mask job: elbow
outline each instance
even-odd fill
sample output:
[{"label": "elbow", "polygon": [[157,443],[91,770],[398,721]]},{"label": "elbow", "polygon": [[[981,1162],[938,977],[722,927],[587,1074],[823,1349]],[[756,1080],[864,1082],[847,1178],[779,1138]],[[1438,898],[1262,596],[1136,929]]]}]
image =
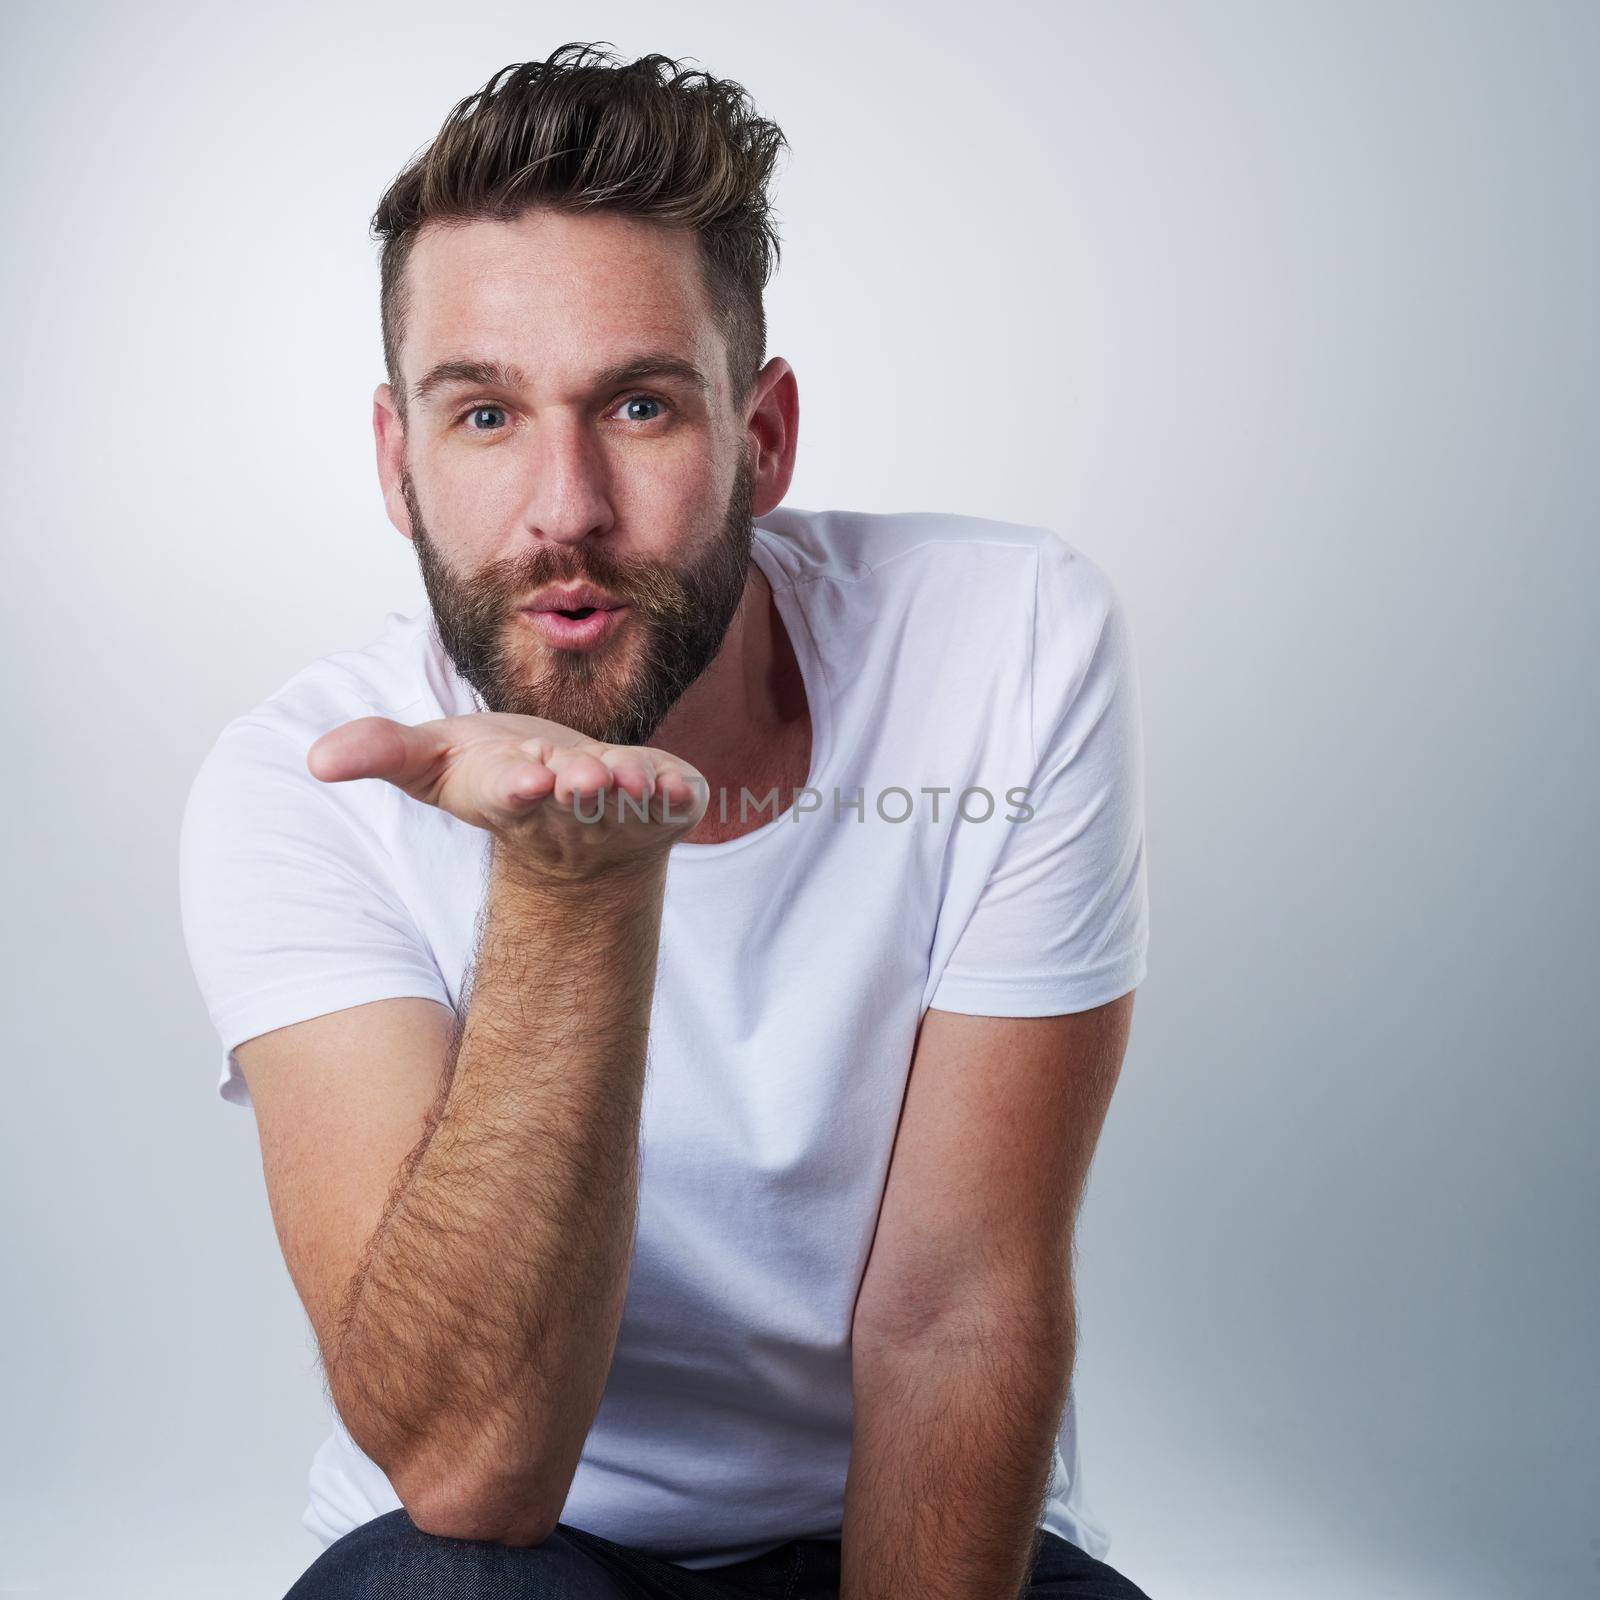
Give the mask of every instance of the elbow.
[{"label": "elbow", "polygon": [[428,1472],[411,1469],[387,1474],[411,1522],[422,1532],[441,1537],[496,1543],[511,1546],[535,1546],[544,1543],[556,1529],[558,1517],[548,1514],[536,1490],[500,1475],[490,1480],[460,1472]]},{"label": "elbow", "polygon": [[530,1438],[526,1416],[473,1425],[456,1416],[448,1429],[409,1426],[374,1428],[372,1412],[347,1403],[349,1397],[330,1375],[330,1384],[341,1419],[355,1444],[383,1472],[412,1523],[422,1532],[444,1537],[521,1546],[541,1545],[555,1531],[577,1462],[563,1476],[551,1470],[555,1455]]},{"label": "elbow", "polygon": [[410,1448],[385,1452],[383,1459],[367,1452],[381,1467],[411,1521],[420,1531],[442,1537],[527,1547],[542,1544],[555,1532],[572,1474],[557,1487],[548,1469],[548,1459],[539,1451],[519,1452],[514,1458],[492,1452],[483,1440],[432,1437],[412,1441]]}]

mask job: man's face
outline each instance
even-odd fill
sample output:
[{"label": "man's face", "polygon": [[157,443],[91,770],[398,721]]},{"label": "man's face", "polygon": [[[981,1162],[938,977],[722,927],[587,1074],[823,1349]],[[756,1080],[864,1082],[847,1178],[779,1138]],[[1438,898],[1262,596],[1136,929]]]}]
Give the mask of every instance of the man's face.
[{"label": "man's face", "polygon": [[[645,744],[679,698],[715,657],[744,592],[750,562],[752,482],[747,436],[732,409],[721,337],[705,305],[692,238],[616,216],[565,217],[534,213],[510,223],[484,222],[424,230],[407,265],[410,300],[402,360],[409,389],[403,465],[398,481],[427,594],[446,651],[490,709],[545,717],[610,743]],[[527,609],[542,590],[591,584],[622,605],[611,615],[578,626]],[[620,376],[617,369],[646,356],[671,358],[688,370]],[[474,362],[500,372],[451,370]]]}]

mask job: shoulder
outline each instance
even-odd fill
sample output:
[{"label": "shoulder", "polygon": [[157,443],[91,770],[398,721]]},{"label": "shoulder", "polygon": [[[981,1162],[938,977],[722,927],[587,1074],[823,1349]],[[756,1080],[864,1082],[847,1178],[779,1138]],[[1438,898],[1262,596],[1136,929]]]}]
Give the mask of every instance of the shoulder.
[{"label": "shoulder", "polygon": [[843,611],[854,594],[861,621],[904,640],[916,636],[912,625],[924,622],[936,632],[947,652],[969,647],[987,659],[1020,651],[1031,669],[1070,676],[1085,669],[1109,623],[1121,610],[1109,573],[1081,545],[1048,526],[945,512],[808,511],[784,506],[758,521],[777,563],[796,587],[827,587],[839,593]]},{"label": "shoulder", "polygon": [[1133,634],[1125,604],[1106,568],[1058,535],[1039,552],[1029,673],[1032,729],[1036,755],[1055,749],[1069,754],[1079,749],[1097,727],[1103,727],[1101,745],[1121,744],[1138,737],[1139,691]]},{"label": "shoulder", "polygon": [[1037,550],[1037,601],[1041,618],[1066,624],[1080,634],[1098,634],[1121,605],[1115,585],[1106,568],[1086,551],[1058,533],[1047,531]]},{"label": "shoulder", "polygon": [[379,715],[411,723],[472,709],[461,697],[470,693],[448,666],[431,625],[431,615],[425,606],[412,614],[389,613],[376,637],[365,645],[332,652],[305,665],[250,709],[233,718],[222,731],[218,742],[301,743],[307,745],[332,727],[357,717]]},{"label": "shoulder", "polygon": [[1046,528],[950,512],[866,512],[840,509],[808,510],[783,505],[756,522],[773,537],[768,546],[780,550],[785,569],[800,581],[825,578],[858,582],[878,575],[907,583],[986,566],[998,572],[1026,570],[1034,553],[1054,537]]},{"label": "shoulder", "polygon": [[1007,606],[1012,618],[1020,602],[1031,614],[1035,599],[1061,620],[1092,621],[1115,605],[1108,574],[1083,550],[1051,527],[950,512],[865,512],[834,509],[811,511],[783,505],[757,521],[783,570],[798,584],[828,580],[847,584],[876,580],[878,588],[925,592],[943,586],[973,605],[991,597]]},{"label": "shoulder", "polygon": [[301,668],[241,718],[314,737],[352,716],[381,715],[400,721],[423,720],[467,708],[447,703],[461,686],[441,669],[442,653],[426,606],[410,614],[389,613],[376,637],[363,646],[334,651]]},{"label": "shoulder", "polygon": [[365,646],[332,652],[305,665],[254,706],[229,720],[216,735],[194,775],[185,809],[184,833],[193,832],[206,814],[236,825],[299,811],[354,814],[382,800],[380,784],[322,784],[311,775],[304,760],[312,742],[330,729],[362,716],[380,715],[411,724],[472,707],[452,703],[462,686],[443,671],[429,611],[425,608],[409,615],[390,612],[377,636]]}]

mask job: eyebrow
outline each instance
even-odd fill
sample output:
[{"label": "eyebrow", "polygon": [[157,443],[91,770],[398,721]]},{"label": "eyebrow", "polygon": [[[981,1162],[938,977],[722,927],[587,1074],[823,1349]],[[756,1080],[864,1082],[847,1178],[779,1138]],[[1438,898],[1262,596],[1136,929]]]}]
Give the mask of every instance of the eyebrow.
[{"label": "eyebrow", "polygon": [[[459,358],[436,363],[413,387],[412,403],[421,405],[440,392],[462,386],[520,390],[530,386],[524,370],[513,364],[481,359]],[[598,392],[652,379],[664,379],[680,382],[704,395],[710,395],[711,382],[695,363],[666,352],[649,352],[602,369],[592,376],[591,387]]]}]

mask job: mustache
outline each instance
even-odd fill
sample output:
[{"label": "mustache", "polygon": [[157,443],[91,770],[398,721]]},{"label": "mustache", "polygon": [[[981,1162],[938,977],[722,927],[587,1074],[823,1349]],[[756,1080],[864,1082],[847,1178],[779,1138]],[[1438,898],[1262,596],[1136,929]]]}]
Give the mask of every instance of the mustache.
[{"label": "mustache", "polygon": [[641,557],[619,558],[601,550],[557,550],[545,547],[493,562],[476,572],[467,583],[475,611],[492,611],[508,617],[522,609],[540,591],[549,586],[588,583],[602,589],[647,618],[677,624],[695,612],[697,596],[682,574],[669,564]]},{"label": "mustache", "polygon": [[599,547],[535,547],[488,563],[469,574],[448,573],[424,533],[413,535],[425,572],[431,571],[452,607],[480,628],[508,623],[537,593],[552,585],[567,587],[586,582],[603,589],[644,618],[666,626],[679,626],[695,610],[694,584],[670,564],[639,556],[620,557]]}]

